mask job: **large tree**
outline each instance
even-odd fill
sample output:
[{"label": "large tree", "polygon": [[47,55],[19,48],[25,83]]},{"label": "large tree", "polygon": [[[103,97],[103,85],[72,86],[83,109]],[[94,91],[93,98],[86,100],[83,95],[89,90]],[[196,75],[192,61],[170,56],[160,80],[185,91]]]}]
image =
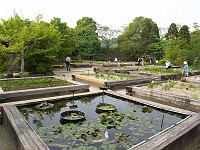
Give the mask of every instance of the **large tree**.
[{"label": "large tree", "polygon": [[89,17],[83,17],[83,18],[78,20],[77,22],[77,26],[75,27],[75,31],[77,35],[77,44],[76,51],[74,51],[74,55],[76,55],[80,57],[78,58],[84,59],[89,57],[93,57],[100,49],[101,42],[100,41],[98,37],[96,22],[91,18]]},{"label": "large tree", "polygon": [[58,60],[63,60],[67,57],[66,56],[71,54],[74,49],[75,51],[76,45],[76,36],[74,31],[72,27],[71,29],[67,24],[68,23],[62,22],[60,18],[54,17],[55,18],[51,19],[50,24],[52,24],[56,30],[57,29],[60,32],[61,36],[60,47],[59,51],[57,53]]},{"label": "large tree", "polygon": [[190,35],[189,28],[187,25],[183,25],[180,29],[178,35],[179,35],[179,39],[184,41],[188,44],[189,44],[191,39]]},{"label": "large tree", "polygon": [[111,29],[113,28],[107,26],[103,26],[99,24],[98,23],[97,29],[99,36],[100,40],[101,38],[102,45],[106,47],[107,50],[109,50],[110,46],[114,45],[115,43],[116,45],[116,39],[119,34],[120,31],[115,29]]},{"label": "large tree", "polygon": [[[21,60],[21,70],[22,74],[24,72],[24,68],[27,68],[27,71],[42,73],[52,70],[51,66],[51,62],[55,58],[53,53],[56,51],[59,46],[60,36],[59,32],[58,31],[54,29],[53,25],[50,25],[50,24],[43,21],[40,21],[40,16],[39,14],[36,21],[31,21],[26,19],[22,19],[18,14],[14,13],[14,16],[9,18],[8,20],[2,20],[2,34],[9,43],[9,48],[8,46],[7,51],[14,51],[20,56],[19,60]],[[26,64],[25,66],[25,62],[26,60]]]},{"label": "large tree", "polygon": [[159,30],[156,23],[151,20],[153,19],[143,17],[139,16],[141,17],[136,17],[129,25],[125,30],[123,34],[118,37],[118,41],[119,49],[126,52],[130,58],[130,59],[135,60],[139,57],[144,56],[151,55],[152,51],[150,49],[150,45],[153,43],[159,42]]},{"label": "large tree", "polygon": [[190,58],[192,60],[192,64],[196,67],[200,69],[200,29],[196,28],[196,30],[191,33],[191,44],[192,54]]},{"label": "large tree", "polygon": [[177,39],[178,37],[178,29],[176,24],[174,23],[173,23],[169,26],[168,31],[165,36],[167,40],[172,39]]},{"label": "large tree", "polygon": [[165,59],[171,60],[173,65],[182,65],[183,63],[183,61],[187,60],[189,64],[191,64],[191,60],[189,59],[191,56],[192,52],[190,46],[190,37],[189,28],[185,25],[183,25],[180,29],[178,33],[177,34],[178,28],[177,30],[176,24],[172,23],[170,26],[166,35],[166,44],[167,42],[165,49]]}]

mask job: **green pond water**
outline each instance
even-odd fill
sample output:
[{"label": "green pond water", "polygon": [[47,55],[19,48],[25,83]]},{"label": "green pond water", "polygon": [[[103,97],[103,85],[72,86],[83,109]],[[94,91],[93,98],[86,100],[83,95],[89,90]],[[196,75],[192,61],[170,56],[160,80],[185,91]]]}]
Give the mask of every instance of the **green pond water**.
[{"label": "green pond water", "polygon": [[[128,149],[137,144],[166,129],[187,117],[187,115],[179,114],[158,109],[147,106],[141,104],[129,102],[125,100],[118,97],[114,97],[110,95],[103,95],[105,96],[97,95],[99,96],[94,96],[78,98],[72,104],[72,101],[66,100],[58,101],[54,102],[54,107],[47,109],[39,109],[34,105],[22,107],[18,107],[20,111],[32,127],[51,150],[82,150],[80,149],[103,150],[107,149],[110,150],[123,150]],[[70,106],[76,105],[76,110],[80,110],[86,113],[85,121],[76,123],[71,123],[61,124],[60,119],[60,114],[67,110],[72,110]],[[100,113],[96,111],[97,105],[101,102],[115,105],[118,111],[110,112]]]}]

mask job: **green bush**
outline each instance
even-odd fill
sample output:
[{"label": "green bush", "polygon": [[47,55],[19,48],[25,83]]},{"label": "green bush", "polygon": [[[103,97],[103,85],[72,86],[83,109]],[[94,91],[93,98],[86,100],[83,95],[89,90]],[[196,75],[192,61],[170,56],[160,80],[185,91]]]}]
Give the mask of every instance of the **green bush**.
[{"label": "green bush", "polygon": [[193,62],[193,66],[198,69],[200,69],[200,58],[196,57],[198,58],[195,58]]},{"label": "green bush", "polygon": [[4,50],[0,49],[0,65],[1,63],[0,68],[0,72],[4,72],[7,71],[9,66],[8,55]]},{"label": "green bush", "polygon": [[162,58],[164,59],[159,60],[158,64],[162,65],[166,65],[165,64],[167,60],[171,61],[167,58]]},{"label": "green bush", "polygon": [[36,68],[36,73],[42,73],[49,72],[53,70],[53,68],[52,64],[48,63],[41,62],[41,64],[40,62]]}]

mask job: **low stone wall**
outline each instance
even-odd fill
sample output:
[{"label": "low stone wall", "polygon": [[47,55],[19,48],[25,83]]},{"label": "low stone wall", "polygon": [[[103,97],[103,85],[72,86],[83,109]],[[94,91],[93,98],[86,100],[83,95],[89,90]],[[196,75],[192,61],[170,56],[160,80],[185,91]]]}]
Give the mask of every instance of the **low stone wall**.
[{"label": "low stone wall", "polygon": [[199,100],[191,99],[190,98],[179,95],[169,94],[161,91],[157,91],[150,89],[144,89],[141,87],[134,87],[128,86],[130,87],[126,87],[127,93],[128,95],[137,96],[147,99],[151,101],[153,101],[168,105],[175,106],[179,108],[188,110],[198,112],[200,112],[200,104]]},{"label": "low stone wall", "polygon": [[125,88],[127,86],[131,85],[135,85],[147,83],[153,82],[151,81],[155,79],[151,77],[145,77],[147,78],[142,78],[130,79],[126,80],[112,81],[106,81],[105,83],[106,87],[108,87],[110,89],[115,90],[113,89],[118,89]]},{"label": "low stone wall", "polygon": [[72,63],[69,65],[73,68],[88,68],[92,67],[92,64],[86,63],[79,64],[73,63]]},{"label": "low stone wall", "polygon": [[[180,80],[183,76],[183,74],[171,74],[169,75],[161,75],[161,80],[170,80],[168,79],[173,80]],[[194,72],[189,72],[189,76],[193,76],[200,75],[200,71],[192,71]]]},{"label": "low stone wall", "polygon": [[97,73],[115,73],[115,70],[114,70],[107,68],[93,68],[94,72]]},{"label": "low stone wall", "polygon": [[[138,71],[139,68],[129,68],[119,69],[115,68],[117,69],[111,68],[113,69],[107,68],[99,67],[101,68],[94,68],[94,72],[97,73],[109,73],[107,74],[112,73],[117,73],[128,74],[132,73],[130,74],[135,74],[135,71]],[[141,68],[140,70],[142,70]]]}]

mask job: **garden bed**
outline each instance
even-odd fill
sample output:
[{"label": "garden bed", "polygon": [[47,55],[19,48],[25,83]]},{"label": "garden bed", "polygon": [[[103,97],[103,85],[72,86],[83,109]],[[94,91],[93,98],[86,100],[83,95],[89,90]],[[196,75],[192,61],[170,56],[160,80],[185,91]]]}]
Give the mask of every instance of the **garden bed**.
[{"label": "garden bed", "polygon": [[[73,90],[75,93],[82,92],[88,92],[89,90],[89,85],[71,81],[69,82],[65,80],[57,79],[56,79],[52,77],[44,78],[28,78],[26,84],[25,83],[25,79],[20,78],[18,79],[1,80],[4,90],[8,88],[11,89],[16,89],[12,91],[5,91],[1,93],[0,98],[0,103],[4,103],[16,101],[32,99],[37,98],[47,97],[54,96],[69,94],[71,94]],[[10,85],[10,83],[16,84],[14,85]],[[33,80],[35,81],[30,81]]]},{"label": "garden bed", "polygon": [[169,105],[175,106],[180,108],[198,112],[200,112],[200,86],[196,84],[186,82],[174,81],[168,81],[170,82],[160,83],[150,83],[146,85],[143,86],[127,87],[127,94],[130,95],[136,96],[136,95],[144,98],[150,100],[158,102]]},{"label": "garden bed", "polygon": [[68,82],[68,81],[55,78],[53,76],[51,77],[36,77],[20,78],[14,79],[16,78],[6,79],[1,79],[0,82],[0,86],[5,92],[10,91],[26,90],[29,89],[43,88],[50,87],[63,86],[72,85],[72,83]]},{"label": "garden bed", "polygon": [[[171,68],[167,69],[158,67],[148,67],[143,70],[139,70],[137,73],[141,75],[154,76],[159,76],[161,80],[180,80],[183,76],[182,72],[182,68]],[[189,76],[193,76],[200,75],[200,71],[198,70],[190,69]]]},{"label": "garden bed", "polygon": [[120,89],[125,87],[129,85],[134,85],[148,83],[155,79],[150,77],[144,78],[143,78],[139,76],[124,74],[105,74],[101,73],[91,74],[87,73],[89,74],[77,75],[73,75],[72,74],[73,80],[82,82],[87,83],[95,84],[95,85],[108,87],[110,89]]}]

